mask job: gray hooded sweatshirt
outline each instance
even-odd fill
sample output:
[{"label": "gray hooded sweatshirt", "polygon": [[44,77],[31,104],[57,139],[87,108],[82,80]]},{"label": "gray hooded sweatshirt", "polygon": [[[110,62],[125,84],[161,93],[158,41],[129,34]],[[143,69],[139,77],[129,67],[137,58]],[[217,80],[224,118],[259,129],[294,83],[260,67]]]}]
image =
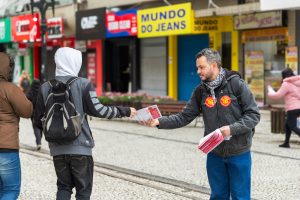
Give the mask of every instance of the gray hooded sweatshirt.
[{"label": "gray hooded sweatshirt", "polygon": [[[80,114],[83,121],[82,126],[82,131],[78,138],[72,142],[67,144],[63,144],[49,143],[50,153],[51,156],[66,154],[88,155],[92,155],[92,149],[94,146],[94,142],[90,128],[86,119],[86,114],[91,116],[103,118],[112,118],[130,116],[130,108],[126,107],[110,106],[106,106],[102,105],[97,98],[95,88],[89,80],[84,78],[77,78],[71,85],[71,91],[76,109]],[[56,72],[55,79],[65,83],[72,77],[77,77],[81,67],[82,61],[82,55],[80,51],[67,47],[59,48],[55,54]],[[42,130],[42,122],[41,120],[45,113],[45,105],[49,90],[49,82],[45,82],[41,87],[37,99],[36,108],[34,114],[34,124]]]}]

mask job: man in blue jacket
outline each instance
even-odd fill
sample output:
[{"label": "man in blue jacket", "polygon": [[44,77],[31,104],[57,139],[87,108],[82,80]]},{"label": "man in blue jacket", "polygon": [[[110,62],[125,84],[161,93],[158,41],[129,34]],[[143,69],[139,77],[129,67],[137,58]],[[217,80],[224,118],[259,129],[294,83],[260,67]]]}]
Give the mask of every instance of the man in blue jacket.
[{"label": "man in blue jacket", "polygon": [[[72,190],[75,186],[76,192],[76,199],[81,200],[89,200],[92,191],[93,179],[93,170],[94,164],[92,154],[92,149],[94,146],[94,142],[90,128],[86,119],[85,114],[96,117],[105,118],[132,117],[136,114],[135,108],[112,106],[105,106],[100,103],[96,95],[95,89],[90,81],[84,78],[78,78],[70,85],[75,107],[80,114],[82,122],[82,130],[78,137],[73,142],[62,144],[53,143],[49,142],[50,154],[53,158],[54,165],[57,177],[57,200],[67,200],[71,198]],[[77,77],[81,67],[82,61],[82,55],[80,51],[68,47],[58,48],[55,54],[56,72],[55,79],[65,83],[72,77]],[[38,128],[42,129],[42,119],[45,113],[45,104],[50,86],[48,81],[41,86],[37,99],[36,108],[34,112],[34,123]]]},{"label": "man in blue jacket", "polygon": [[251,92],[238,73],[226,70],[221,67],[221,58],[218,52],[208,48],[199,52],[196,56],[196,64],[197,72],[203,81],[197,86],[183,111],[177,114],[145,122],[145,125],[154,127],[156,126],[160,129],[171,129],[183,127],[188,124],[198,116],[202,110],[205,127],[204,136],[219,128],[224,137],[230,138],[229,140],[225,140],[211,152],[207,156],[207,173],[209,182],[211,189],[211,195],[210,199],[215,200],[226,199],[251,200],[251,155],[250,150],[255,127],[258,123],[260,119],[259,110]]}]

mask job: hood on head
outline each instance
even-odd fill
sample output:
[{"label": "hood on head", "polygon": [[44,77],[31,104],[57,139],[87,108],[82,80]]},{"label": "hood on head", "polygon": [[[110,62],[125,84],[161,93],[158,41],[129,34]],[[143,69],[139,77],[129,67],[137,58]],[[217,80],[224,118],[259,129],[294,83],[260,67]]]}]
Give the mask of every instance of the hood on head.
[{"label": "hood on head", "polygon": [[284,79],[283,82],[286,82],[294,85],[300,87],[300,75],[295,75],[297,76],[292,76]]},{"label": "hood on head", "polygon": [[62,47],[57,50],[54,57],[55,57],[56,71],[56,76],[78,76],[78,74],[80,70],[82,62],[82,53],[79,51],[75,49],[67,47]]},{"label": "hood on head", "polygon": [[8,54],[1,52],[0,53],[0,80],[3,79],[1,80],[11,81],[12,75],[13,66],[10,66],[10,59]]}]

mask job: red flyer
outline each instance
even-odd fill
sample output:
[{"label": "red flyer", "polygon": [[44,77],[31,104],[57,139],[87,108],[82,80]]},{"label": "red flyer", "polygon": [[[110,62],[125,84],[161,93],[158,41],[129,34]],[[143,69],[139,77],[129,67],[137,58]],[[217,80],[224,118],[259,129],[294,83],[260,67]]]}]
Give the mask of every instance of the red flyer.
[{"label": "red flyer", "polygon": [[219,145],[224,139],[224,138],[219,129],[217,129],[211,133],[207,135],[199,141],[198,149],[202,151],[203,153],[207,154]]},{"label": "red flyer", "polygon": [[157,105],[151,105],[153,106],[149,106],[145,108],[143,108],[137,111],[137,114],[134,119],[138,121],[147,121],[151,119],[157,119],[161,117],[162,116],[159,110]]},{"label": "red flyer", "polygon": [[156,119],[161,117],[161,114],[157,106],[158,105],[155,105],[147,107],[149,112],[152,117],[152,119]]}]

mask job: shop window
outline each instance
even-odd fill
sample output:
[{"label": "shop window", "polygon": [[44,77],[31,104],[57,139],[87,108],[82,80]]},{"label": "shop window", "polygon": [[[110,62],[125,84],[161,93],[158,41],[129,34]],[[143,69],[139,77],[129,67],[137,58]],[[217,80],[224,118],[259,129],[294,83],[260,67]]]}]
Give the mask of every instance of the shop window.
[{"label": "shop window", "polygon": [[277,41],[277,54],[275,55],[280,56],[285,56],[285,49],[288,45],[286,41]]}]

